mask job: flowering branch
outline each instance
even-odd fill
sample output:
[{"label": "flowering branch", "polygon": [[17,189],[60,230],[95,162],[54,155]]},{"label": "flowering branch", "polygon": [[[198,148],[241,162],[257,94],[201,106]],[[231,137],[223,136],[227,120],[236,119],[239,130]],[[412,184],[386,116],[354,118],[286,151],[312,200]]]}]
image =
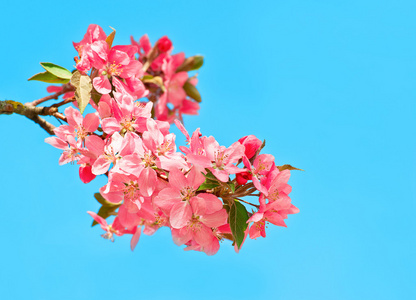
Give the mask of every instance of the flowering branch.
[{"label": "flowering branch", "polygon": [[38,124],[46,131],[51,135],[54,135],[54,131],[55,126],[51,124],[39,116],[45,116],[49,115],[54,116],[59,115],[57,107],[37,107],[30,105],[11,100],[6,100],[4,101],[0,101],[0,114],[12,114],[14,113],[25,116],[31,120]]},{"label": "flowering branch", "polygon": [[[137,41],[132,38],[131,45],[113,45],[115,29],[108,37],[99,25],[90,25],[83,39],[78,43],[73,43],[79,55],[75,58],[76,70],[71,71],[51,63],[40,63],[46,72],[36,74],[29,79],[62,85],[48,87],[49,96],[24,104],[12,100],[0,101],[0,114],[20,114],[36,122],[50,134],[56,136],[45,138],[46,142],[62,151],[58,164],[75,163],[79,164],[79,175],[82,182],[88,183],[100,175],[107,175],[107,181],[93,197],[102,205],[97,213],[88,212],[93,219],[93,226],[99,224],[105,232],[102,236],[113,241],[115,236],[131,234],[131,250],[135,247],[141,234],[151,235],[162,227],[168,227],[176,244],[186,246],[186,250],[202,251],[209,255],[215,254],[219,249],[221,240],[231,240],[237,253],[247,237],[253,239],[266,236],[266,223],[286,227],[285,220],[289,215],[299,212],[290,200],[291,187],[288,183],[290,171],[296,169],[289,165],[277,166],[272,154],[260,154],[265,144],[252,134],[241,138],[228,147],[220,145],[213,136],[203,136],[199,128],[190,134],[181,122],[183,114],[194,115],[198,113],[201,96],[196,87],[198,82],[196,75],[191,76],[187,73],[198,69],[203,65],[203,57],[198,55],[186,58],[184,53],[172,54],[172,43],[166,36],[161,38],[152,46],[146,34]],[[188,147],[176,145],[176,137],[169,128],[173,122],[185,136]],[[67,123],[56,128],[39,116],[52,116]],[[41,103],[61,97],[63,99],[48,107],[37,107]],[[66,107],[62,115],[57,109],[69,104],[75,105]],[[241,199],[248,196],[258,204]],[[252,211],[248,212],[245,204],[252,206]],[[92,112],[82,115],[87,107]],[[112,224],[107,223],[107,219],[113,217]]]}]

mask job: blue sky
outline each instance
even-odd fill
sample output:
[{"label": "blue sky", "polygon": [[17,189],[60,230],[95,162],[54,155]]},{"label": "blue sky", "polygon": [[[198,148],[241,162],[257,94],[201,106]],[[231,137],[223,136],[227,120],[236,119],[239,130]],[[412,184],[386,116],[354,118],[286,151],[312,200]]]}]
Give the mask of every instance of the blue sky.
[{"label": "blue sky", "polygon": [[39,62],[48,60],[71,69],[76,52],[70,43],[81,40],[89,24],[99,24],[109,33],[109,25],[117,29],[116,44],[127,44],[132,34],[136,39],[147,32],[153,42],[165,34],[171,38],[176,49],[189,55],[202,54],[207,59],[199,73],[200,81],[198,86],[203,98],[200,115],[186,118],[184,123],[190,131],[200,127],[204,135],[213,135],[224,145],[229,145],[244,135],[253,134],[267,141],[266,152],[274,155],[279,164],[289,163],[307,171],[293,173],[289,183],[293,186],[292,200],[301,212],[288,218],[288,228],[269,226],[266,239],[250,240],[237,255],[226,241],[216,256],[209,257],[201,253],[186,252],[173,244],[168,230],[161,230],[151,237],[143,236],[134,252],[129,252],[129,238],[118,238],[114,244],[102,239],[100,228],[90,228],[91,220],[86,211],[99,209],[92,196],[105,181],[103,177],[85,186],[78,178],[76,165],[58,166],[59,151],[43,142],[47,134],[36,125],[20,116],[0,116],[2,135],[0,151],[0,200],[3,226],[0,253],[0,290],[2,299],[360,299],[415,299],[415,202],[416,22],[414,1],[277,1],[125,1],[121,4],[111,1],[77,3],[38,1],[11,2],[2,4],[2,64],[0,98],[27,102],[46,95],[46,84],[25,81],[41,69]]}]

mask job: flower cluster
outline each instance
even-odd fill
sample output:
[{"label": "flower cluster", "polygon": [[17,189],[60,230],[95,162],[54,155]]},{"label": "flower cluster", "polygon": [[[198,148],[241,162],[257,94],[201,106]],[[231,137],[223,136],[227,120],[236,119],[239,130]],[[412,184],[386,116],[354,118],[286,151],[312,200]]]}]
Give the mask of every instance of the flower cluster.
[{"label": "flower cluster", "polygon": [[[83,116],[77,108],[67,107],[64,112],[67,125],[61,125],[54,130],[56,137],[49,137],[44,141],[63,151],[59,164],[74,163],[79,164],[79,177],[85,183],[91,182],[97,175],[107,175],[108,181],[95,196],[102,206],[98,213],[88,212],[105,232],[103,237],[113,240],[115,235],[132,234],[131,249],[135,248],[141,233],[152,236],[161,226],[170,228],[174,242],[178,245],[186,245],[185,250],[197,250],[213,256],[219,249],[221,239],[232,240],[238,252],[247,236],[253,239],[266,236],[265,229],[267,222],[280,226],[286,226],[284,221],[289,214],[297,213],[298,209],[291,204],[289,179],[291,170],[296,169],[288,165],[276,166],[273,155],[260,153],[265,144],[253,135],[244,137],[228,147],[222,146],[211,136],[203,136],[199,128],[190,134],[179,120],[183,113],[196,113],[199,104],[188,98],[183,86],[188,83],[194,87],[196,80],[187,76],[187,66],[196,62],[185,61],[184,54],[171,55],[172,44],[167,37],[160,38],[153,48],[146,36],[128,46],[111,46],[108,38],[99,26],[91,24],[82,42],[73,43],[79,54],[76,67],[80,73],[91,78],[94,89],[99,95],[98,102],[90,101],[93,111]],[[169,131],[173,122],[186,137],[187,146],[176,147],[175,135]],[[110,226],[105,219],[112,215],[116,215]],[[80,97],[78,87],[74,97]],[[247,211],[246,205],[251,207],[253,211]]]},{"label": "flower cluster", "polygon": [[186,59],[184,53],[172,54],[173,48],[172,43],[169,38],[165,36],[161,38],[152,46],[147,35],[142,36],[138,42],[131,38],[132,45],[122,45],[112,46],[114,36],[107,36],[99,25],[90,25],[83,39],[78,43],[73,43],[80,57],[75,57],[77,70],[82,74],[90,74],[96,96],[117,94],[129,95],[135,100],[145,97],[155,104],[153,114],[158,120],[171,122],[175,119],[182,119],[183,114],[196,115],[199,109],[200,96],[195,87],[197,83],[196,75],[190,78],[187,71],[197,70],[202,64],[204,59],[200,56],[194,56]]}]

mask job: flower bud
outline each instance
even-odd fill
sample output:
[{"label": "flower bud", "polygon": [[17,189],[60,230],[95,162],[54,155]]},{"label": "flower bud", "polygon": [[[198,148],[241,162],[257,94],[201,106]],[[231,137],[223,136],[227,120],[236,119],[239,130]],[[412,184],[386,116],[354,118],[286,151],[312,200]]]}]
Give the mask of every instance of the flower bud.
[{"label": "flower bud", "polygon": [[80,178],[83,183],[89,183],[97,176],[92,173],[92,169],[91,165],[83,165],[85,166],[80,166],[79,170],[79,174]]},{"label": "flower bud", "polygon": [[246,172],[241,172],[243,173],[237,173],[236,176],[236,180],[239,185],[244,185],[248,182],[247,181],[252,179],[252,175],[250,173]]},{"label": "flower bud", "polygon": [[245,145],[245,154],[248,159],[252,158],[255,154],[256,152],[262,144],[262,142],[257,138],[253,135],[249,135],[239,139],[239,141],[244,147]]},{"label": "flower bud", "polygon": [[171,49],[172,45],[172,43],[168,37],[166,36],[164,36],[158,40],[157,44],[159,51],[163,53],[166,52]]}]

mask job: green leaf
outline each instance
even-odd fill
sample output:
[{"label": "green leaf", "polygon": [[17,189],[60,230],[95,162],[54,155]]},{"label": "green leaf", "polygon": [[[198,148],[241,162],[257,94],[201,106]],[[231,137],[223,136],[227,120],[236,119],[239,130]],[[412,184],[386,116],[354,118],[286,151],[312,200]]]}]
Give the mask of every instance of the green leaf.
[{"label": "green leaf", "polygon": [[57,77],[64,79],[71,79],[72,75],[72,73],[68,70],[67,69],[60,66],[56,65],[52,63],[44,62],[45,63],[40,63],[43,68],[48,72],[56,76]]},{"label": "green leaf", "polygon": [[150,80],[154,78],[154,76],[150,75],[145,75],[142,77],[142,81],[145,81]]},{"label": "green leaf", "polygon": [[87,75],[81,75],[77,70],[72,76],[71,80],[71,84],[75,87],[76,87],[75,93],[75,97],[77,101],[80,112],[83,113],[86,107],[90,100],[92,87],[91,78]]},{"label": "green leaf", "polygon": [[194,85],[193,85],[187,81],[184,85],[183,88],[188,96],[198,102],[200,102],[202,101],[201,96],[199,92]]},{"label": "green leaf", "polygon": [[247,211],[244,205],[237,201],[233,201],[235,202],[231,205],[229,212],[228,222],[230,225],[231,230],[233,234],[235,241],[239,250],[244,240],[245,232],[248,226],[247,221],[249,219]]},{"label": "green leaf", "polygon": [[107,201],[100,193],[95,193],[94,196],[97,201],[98,202],[104,206],[113,207],[113,206],[117,206],[117,207],[121,205],[121,201],[120,203],[115,203]]},{"label": "green leaf", "polygon": [[102,94],[101,94],[95,90],[95,89],[93,86],[91,93],[91,97],[94,102],[94,103],[98,105],[100,100],[102,96]]},{"label": "green leaf", "polygon": [[217,179],[209,169],[205,169],[207,172],[205,175],[206,178],[214,181],[217,181]]},{"label": "green leaf", "polygon": [[[116,209],[120,206],[113,207],[103,206],[102,205],[97,213],[97,215],[98,215],[105,219],[111,216],[117,214],[115,213]],[[91,226],[93,227],[94,226],[98,224],[95,220],[94,220]]]},{"label": "green leaf", "polygon": [[117,31],[113,28],[111,27],[109,28],[113,29],[112,33],[111,34],[107,36],[106,41],[107,45],[108,43],[109,48],[111,48],[113,43],[116,32]]},{"label": "green leaf", "polygon": [[[115,212],[117,209],[121,204],[122,203],[113,203],[108,201],[104,199],[100,193],[95,193],[94,196],[97,201],[102,205],[99,210],[97,214],[103,218],[105,219],[112,215],[115,215]],[[94,226],[98,224],[94,219],[92,226]]]},{"label": "green leaf", "polygon": [[142,80],[144,83],[152,83],[160,87],[163,91],[165,90],[165,86],[164,85],[163,80],[160,76],[156,76],[154,77],[150,75],[147,75],[143,77]]},{"label": "green leaf", "polygon": [[179,72],[186,71],[186,72],[199,69],[203,64],[204,62],[204,57],[199,55],[195,55],[197,56],[194,56],[186,58],[184,62],[177,68],[176,72]]},{"label": "green leaf", "polygon": [[34,80],[49,83],[63,83],[61,84],[67,83],[70,81],[67,79],[58,78],[58,77],[48,72],[43,72],[34,75],[27,80],[29,81]]},{"label": "green leaf", "polygon": [[205,181],[198,189],[198,191],[204,190],[208,190],[213,189],[219,186],[219,183],[217,182],[209,181]]},{"label": "green leaf", "polygon": [[234,192],[235,194],[235,184],[233,182],[229,182],[228,184],[233,194]]}]

